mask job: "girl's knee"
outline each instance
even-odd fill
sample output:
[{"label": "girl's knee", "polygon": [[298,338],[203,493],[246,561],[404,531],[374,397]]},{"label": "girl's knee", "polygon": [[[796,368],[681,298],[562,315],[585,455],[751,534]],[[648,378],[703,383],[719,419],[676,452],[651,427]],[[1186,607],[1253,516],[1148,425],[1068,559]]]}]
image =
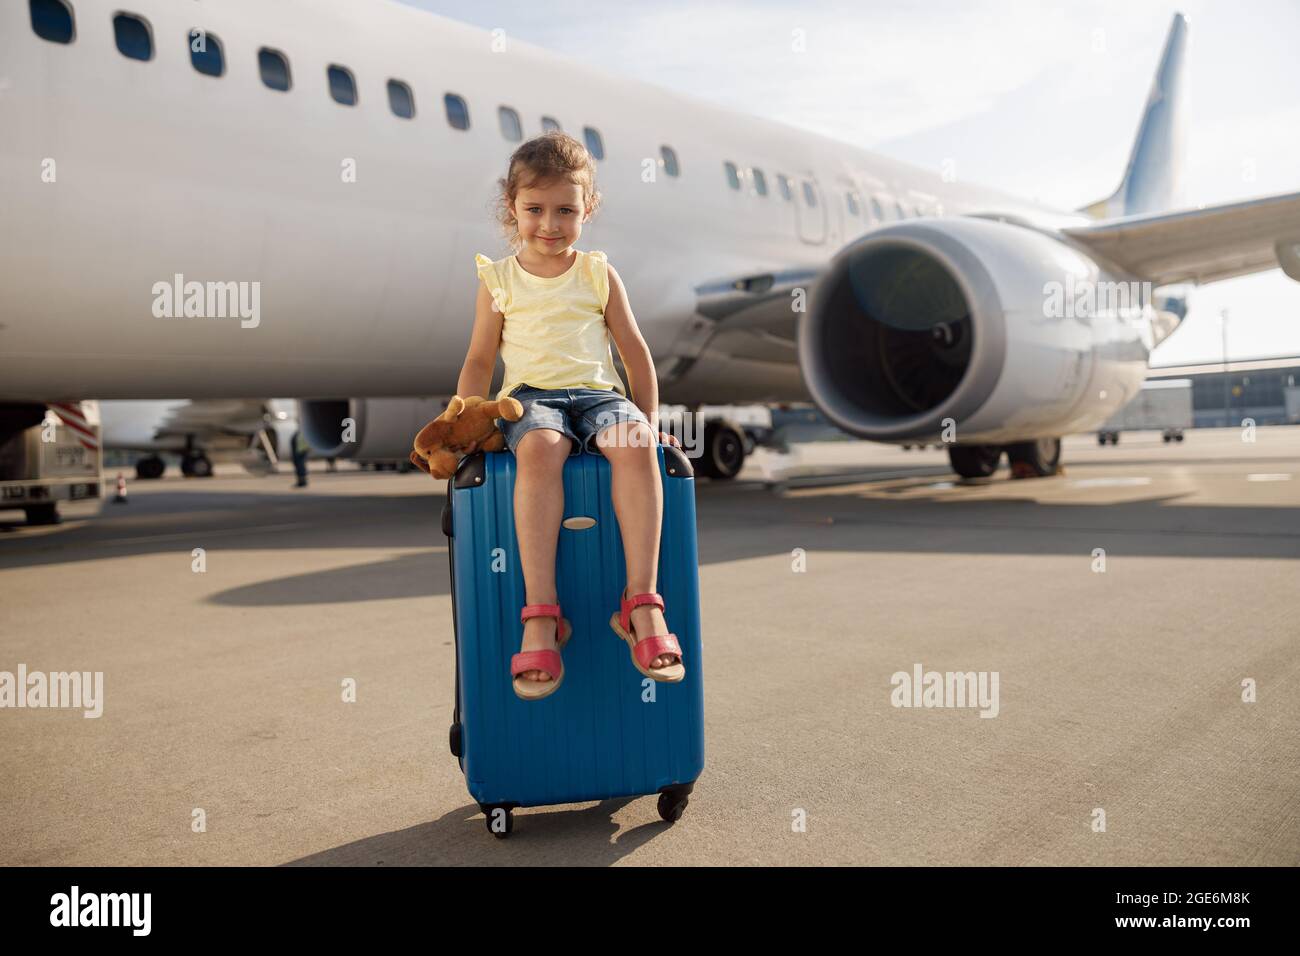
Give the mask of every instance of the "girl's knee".
[{"label": "girl's knee", "polygon": [[596,437],[596,444],[611,461],[626,457],[641,457],[654,450],[655,436],[644,422],[629,420],[609,426],[598,433]]},{"label": "girl's knee", "polygon": [[557,463],[561,465],[569,453],[571,441],[567,435],[560,431],[547,428],[537,428],[529,431],[519,440],[515,452],[518,462],[536,466],[553,466]]}]

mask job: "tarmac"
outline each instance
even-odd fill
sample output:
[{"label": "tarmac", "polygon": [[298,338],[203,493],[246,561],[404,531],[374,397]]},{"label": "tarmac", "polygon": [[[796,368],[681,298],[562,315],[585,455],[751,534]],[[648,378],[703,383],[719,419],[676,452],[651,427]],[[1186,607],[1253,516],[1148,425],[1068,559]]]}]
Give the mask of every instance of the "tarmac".
[{"label": "tarmac", "polygon": [[[1139,432],[1101,448],[1090,435],[1065,440],[1063,474],[1037,479],[956,481],[941,450],[909,451],[857,442],[810,442],[784,455],[758,450],[733,482],[696,481],[704,660],[706,765],[681,821],[664,824],[649,797],[517,810],[511,839],[493,839],[446,744],[454,687],[448,563],[438,517],[445,485],[425,475],[313,470],[309,489],[294,490],[292,472],[259,478],[222,466],[215,478],[135,481],[128,470],[129,500],[65,504],[63,525],[26,529],[21,512],[0,512],[0,670],[103,672],[102,716],[67,708],[0,708],[0,863],[35,865],[756,865],[934,864],[1157,865],[1300,865],[1300,427],[1260,427],[1250,443],[1235,429],[1190,430],[1179,445]],[[986,696],[962,701],[924,675],[968,674]],[[345,679],[355,680],[356,702],[341,699]]]}]

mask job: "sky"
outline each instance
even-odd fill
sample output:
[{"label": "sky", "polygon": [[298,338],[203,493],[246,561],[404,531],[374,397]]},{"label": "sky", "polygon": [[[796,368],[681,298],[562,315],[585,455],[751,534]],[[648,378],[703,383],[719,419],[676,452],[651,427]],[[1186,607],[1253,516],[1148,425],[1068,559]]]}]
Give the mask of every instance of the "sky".
[{"label": "sky", "polygon": [[[884,155],[1071,210],[1113,193],[1123,172],[1172,16],[1179,11],[1188,17],[1186,205],[1211,204],[1300,190],[1300,0],[1069,0],[904,0],[854,2],[607,2],[594,7],[589,0],[453,3],[434,0],[401,1],[566,55],[590,65],[861,146]],[[1276,271],[1194,288],[1188,318],[1152,355],[1153,366],[1223,360],[1222,311],[1227,310],[1228,357],[1300,356],[1300,285]],[[804,50],[792,49],[795,30],[803,31]]]}]

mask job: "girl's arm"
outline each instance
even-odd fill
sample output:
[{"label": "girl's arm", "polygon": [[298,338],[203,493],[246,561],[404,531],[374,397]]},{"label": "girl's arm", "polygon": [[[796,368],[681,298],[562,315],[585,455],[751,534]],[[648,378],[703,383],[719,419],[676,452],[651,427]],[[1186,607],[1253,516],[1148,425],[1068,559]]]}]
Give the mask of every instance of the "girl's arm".
[{"label": "girl's arm", "polygon": [[658,432],[660,443],[681,446],[677,438],[658,430],[658,397],[657,376],[650,351],[641,334],[631,310],[627,294],[621,278],[612,265],[608,265],[609,295],[605,310],[605,322],[616,345],[629,379],[628,383],[632,400],[646,415],[653,429]]},{"label": "girl's arm", "polygon": [[486,393],[491,384],[501,339],[503,320],[501,312],[496,309],[491,295],[484,282],[480,280],[475,310],[475,320],[467,356],[458,381],[456,394],[462,397],[475,395],[490,398]]}]

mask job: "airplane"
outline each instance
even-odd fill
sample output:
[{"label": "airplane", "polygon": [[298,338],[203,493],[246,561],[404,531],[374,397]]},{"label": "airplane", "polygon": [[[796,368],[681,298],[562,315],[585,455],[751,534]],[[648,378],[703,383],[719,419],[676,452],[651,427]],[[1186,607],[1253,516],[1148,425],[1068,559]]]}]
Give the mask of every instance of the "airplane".
[{"label": "airplane", "polygon": [[107,451],[141,451],[150,453],[135,462],[136,478],[145,480],[161,478],[166,467],[160,452],[179,454],[182,474],[188,477],[210,477],[213,473],[211,454],[236,457],[253,473],[275,472],[281,454],[287,450],[297,426],[295,403],[283,400],[172,400],[116,400],[100,402],[103,447]]},{"label": "airplane", "polygon": [[[1300,281],[1300,192],[1179,210],[1187,18],[1175,15],[1125,172],[1116,193],[1085,211],[1055,209],[895,161],[843,142],[591,68],[517,40],[392,2],[230,0],[206,6],[157,0],[27,0],[0,5],[0,203],[5,225],[0,273],[0,424],[42,403],[83,399],[297,397],[306,437],[320,456],[405,457],[419,424],[437,415],[454,389],[469,344],[477,285],[472,254],[505,245],[489,213],[496,182],[519,141],[553,127],[581,138],[596,159],[604,206],[582,237],[618,267],[657,367],[661,402],[681,405],[812,402],[833,425],[858,438],[908,445],[944,440],[955,472],[969,478],[991,475],[1005,452],[1015,478],[1057,474],[1061,435],[1095,429],[1138,392],[1153,349],[1186,314],[1171,289],[1275,268]],[[743,464],[745,444],[730,422],[705,422],[695,473],[729,479]],[[1075,296],[1049,316],[1051,287],[1139,290],[1122,308]],[[185,316],[189,282],[207,292],[208,317]]]}]

